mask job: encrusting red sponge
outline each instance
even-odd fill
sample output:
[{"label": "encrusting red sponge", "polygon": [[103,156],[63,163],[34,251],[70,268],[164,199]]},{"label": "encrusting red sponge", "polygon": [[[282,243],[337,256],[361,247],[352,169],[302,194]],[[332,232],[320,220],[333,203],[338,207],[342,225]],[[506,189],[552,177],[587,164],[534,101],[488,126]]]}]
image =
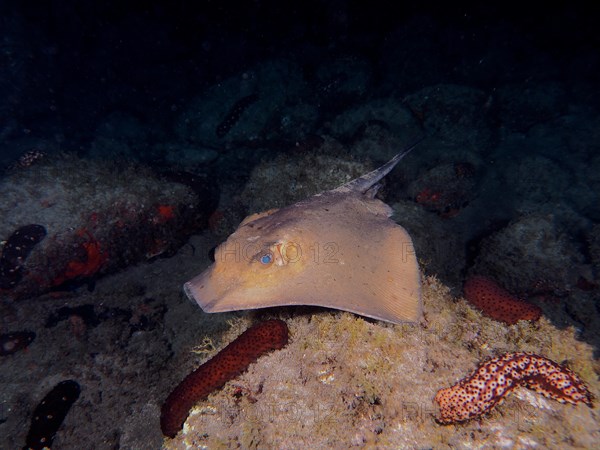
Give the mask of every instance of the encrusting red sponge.
[{"label": "encrusting red sponge", "polygon": [[540,318],[542,311],[538,306],[519,299],[512,295],[493,280],[484,276],[476,275],[468,278],[463,287],[465,299],[472,305],[481,311],[487,316],[498,321],[511,325],[516,323],[520,320],[525,320],[534,321]]},{"label": "encrusting red sponge", "polygon": [[216,355],[187,376],[171,393],[167,398],[161,409],[161,416],[160,421],[163,434],[173,439],[181,429],[191,409],[196,403],[205,398],[212,392],[220,388],[227,382],[247,370],[248,366],[264,354],[274,350],[283,348],[288,342],[288,327],[284,321],[274,319],[259,323],[249,328]]}]

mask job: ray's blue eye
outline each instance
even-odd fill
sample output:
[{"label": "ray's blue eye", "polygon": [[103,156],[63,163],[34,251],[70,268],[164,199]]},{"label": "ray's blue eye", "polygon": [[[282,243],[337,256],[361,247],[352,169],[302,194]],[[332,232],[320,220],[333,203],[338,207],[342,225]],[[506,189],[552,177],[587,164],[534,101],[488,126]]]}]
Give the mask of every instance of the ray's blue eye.
[{"label": "ray's blue eye", "polygon": [[272,255],[269,253],[262,255],[260,259],[261,263],[266,265],[271,263],[273,259]]}]

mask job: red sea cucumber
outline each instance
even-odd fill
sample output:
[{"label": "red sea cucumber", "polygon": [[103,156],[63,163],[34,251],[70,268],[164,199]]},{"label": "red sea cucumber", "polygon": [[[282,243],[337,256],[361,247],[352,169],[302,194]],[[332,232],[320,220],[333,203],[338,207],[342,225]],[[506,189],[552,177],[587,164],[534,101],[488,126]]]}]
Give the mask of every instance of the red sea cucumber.
[{"label": "red sea cucumber", "polygon": [[465,297],[467,301],[485,314],[493,319],[512,325],[516,323],[520,320],[527,320],[534,321],[540,318],[542,311],[538,306],[519,299],[513,296],[493,280],[484,276],[476,275],[469,278],[465,283],[463,288]]},{"label": "red sea cucumber", "polygon": [[471,375],[452,387],[439,390],[434,398],[440,407],[440,423],[447,424],[462,422],[478,417],[491,410],[497,404],[503,400],[506,395],[516,387],[521,385],[561,403],[584,403],[591,407],[593,398],[584,382],[570,369],[542,356],[521,352],[505,354],[487,361],[480,365]]},{"label": "red sea cucumber", "polygon": [[169,395],[162,406],[160,423],[163,434],[171,438],[175,437],[183,425],[192,407],[199,401],[205,398],[213,391],[220,388],[228,381],[234,378],[246,370],[248,366],[264,354],[274,350],[283,348],[288,343],[288,327],[284,321],[272,319],[255,325],[248,329],[211,359],[189,374]]}]

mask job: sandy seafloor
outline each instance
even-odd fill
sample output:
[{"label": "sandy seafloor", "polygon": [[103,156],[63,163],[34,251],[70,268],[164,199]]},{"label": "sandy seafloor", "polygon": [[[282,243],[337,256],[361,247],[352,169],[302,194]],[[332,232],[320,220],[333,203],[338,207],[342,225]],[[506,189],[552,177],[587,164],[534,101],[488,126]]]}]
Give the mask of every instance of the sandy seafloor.
[{"label": "sandy seafloor", "polygon": [[[321,16],[335,45],[327,47],[304,27],[293,28],[284,52],[247,39],[226,41],[217,24],[189,47],[204,56],[194,61],[168,33],[155,33],[161,10],[146,11],[147,22],[126,8],[115,13],[70,11],[62,27],[35,28],[36,21],[18,11],[4,16],[0,76],[0,161],[3,168],[0,230],[3,246],[17,227],[43,221],[52,233],[27,258],[24,282],[0,296],[0,333],[34,330],[36,339],[24,350],[0,358],[0,449],[22,449],[36,404],[60,381],[73,379],[82,390],[55,436],[54,449],[327,448],[542,448],[561,449],[596,448],[600,439],[599,406],[563,405],[520,387],[490,414],[464,424],[440,425],[433,399],[437,391],[467,376],[480,362],[507,352],[530,351],[567,365],[600,397],[600,95],[595,23],[583,15],[511,16],[493,23],[471,23],[467,13],[455,21],[423,11],[358,39],[334,7]],[[302,306],[208,315],[185,297],[181,285],[210,265],[209,251],[226,238],[247,214],[286,205],[336,186],[373,169],[422,136],[426,139],[386,178],[380,195],[413,238],[422,272],[424,318],[417,324],[391,325],[344,312]],[[160,407],[172,388],[254,322],[273,317],[285,320],[291,332],[288,346],[259,359],[248,371],[198,404],[175,440],[162,437],[159,423]],[[46,255],[53,275],[65,270],[66,257],[85,262],[85,255],[67,252],[58,258],[43,254],[52,241],[80,251],[91,225],[102,231],[112,255],[110,270],[89,269],[84,283],[39,295],[34,282]],[[485,316],[462,299],[462,282],[475,273],[489,276],[516,296],[529,299],[544,311],[539,321],[506,325]],[[153,235],[150,243],[132,231],[131,240],[122,231],[139,219],[145,233],[168,223],[172,198],[180,212],[195,201],[210,206],[192,230],[182,217],[177,232]],[[15,167],[20,156],[33,149],[46,153],[39,166]],[[172,177],[201,177],[194,194]],[[128,79],[120,71],[130,59],[141,69]],[[86,40],[77,40],[80,25],[93,27]],[[160,183],[178,183],[178,188],[155,194]],[[85,180],[62,188],[56,179]],[[137,27],[122,28],[121,16],[133,20]],[[69,166],[72,173],[47,177]],[[13,298],[31,288],[35,295]],[[46,176],[35,177],[41,166]]]}]

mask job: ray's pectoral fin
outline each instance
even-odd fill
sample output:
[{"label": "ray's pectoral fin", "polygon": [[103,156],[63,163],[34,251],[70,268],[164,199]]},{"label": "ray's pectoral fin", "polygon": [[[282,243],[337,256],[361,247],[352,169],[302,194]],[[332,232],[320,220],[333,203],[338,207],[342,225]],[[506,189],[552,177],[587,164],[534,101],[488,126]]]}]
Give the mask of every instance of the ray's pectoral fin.
[{"label": "ray's pectoral fin", "polygon": [[[280,300],[287,304],[300,304],[320,306],[352,312],[364,316],[393,323],[416,322],[422,317],[422,306],[419,269],[411,238],[405,230],[390,220],[373,220],[366,223],[366,228],[358,228],[351,232],[343,229],[339,230],[339,250],[330,264],[310,264],[280,292]],[[359,232],[363,229],[368,229],[369,233]]]},{"label": "ray's pectoral fin", "polygon": [[[395,323],[418,321],[422,315],[422,308],[421,289],[419,268],[412,240],[404,228],[389,221],[381,232],[382,239],[377,244],[378,263],[372,265],[373,269],[362,273],[364,279],[360,280],[365,301],[360,303],[361,308],[353,312],[377,319]],[[356,286],[357,291],[360,286]]]},{"label": "ray's pectoral fin", "polygon": [[[422,317],[422,306],[419,269],[411,238],[405,229],[390,220],[373,219],[365,221],[365,228],[360,227],[351,229],[344,227],[338,227],[335,234],[337,238],[330,243],[335,243],[336,252],[321,256],[319,262],[309,258],[298,272],[281,280],[279,288],[265,291],[260,302],[260,307],[289,305],[313,305],[347,311],[368,317],[393,323],[416,322]],[[369,233],[360,232],[364,229],[369,229]]]}]

